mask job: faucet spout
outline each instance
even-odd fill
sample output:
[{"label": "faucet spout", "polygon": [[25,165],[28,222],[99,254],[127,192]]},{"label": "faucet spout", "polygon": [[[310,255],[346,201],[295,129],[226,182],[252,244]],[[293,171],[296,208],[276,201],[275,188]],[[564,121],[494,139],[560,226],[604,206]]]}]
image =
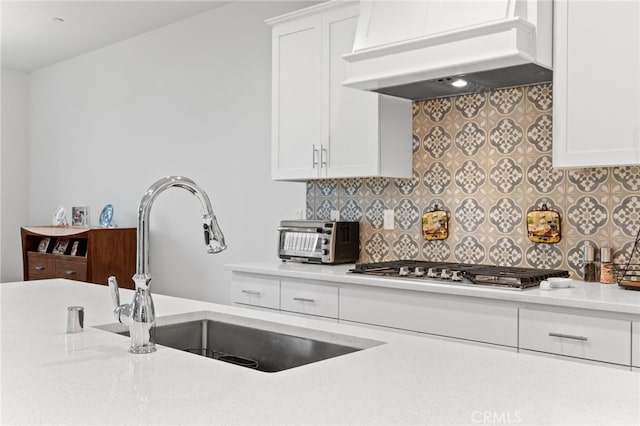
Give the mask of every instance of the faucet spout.
[{"label": "faucet spout", "polygon": [[149,353],[155,351],[154,335],[155,329],[155,311],[149,287],[152,277],[149,271],[149,217],[151,208],[157,196],[165,190],[172,187],[178,187],[188,190],[200,201],[203,217],[204,240],[207,247],[207,252],[212,254],[219,253],[227,248],[223,234],[219,226],[210,201],[206,193],[190,179],[179,176],[168,176],[157,181],[145,192],[139,204],[137,220],[137,260],[136,272],[133,278],[135,285],[135,292],[133,302],[129,305],[119,305],[118,287],[115,278],[110,277],[109,281],[115,306],[114,313],[121,323],[129,325],[130,329],[131,345],[128,352],[137,353]]}]

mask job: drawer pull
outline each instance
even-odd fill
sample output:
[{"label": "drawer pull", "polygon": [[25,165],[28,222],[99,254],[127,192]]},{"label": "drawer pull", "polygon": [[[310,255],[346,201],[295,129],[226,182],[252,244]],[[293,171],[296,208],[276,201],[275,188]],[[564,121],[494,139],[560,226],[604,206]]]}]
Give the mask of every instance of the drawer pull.
[{"label": "drawer pull", "polygon": [[46,267],[44,266],[38,265],[34,267],[35,270],[40,271],[46,269]]},{"label": "drawer pull", "polygon": [[295,301],[304,302],[315,303],[315,299],[306,298],[298,297],[293,297],[294,302]]},{"label": "drawer pull", "polygon": [[242,289],[244,290],[241,290],[242,293],[255,296],[260,296],[261,294],[262,293],[258,291],[246,290]]},{"label": "drawer pull", "polygon": [[72,275],[76,274],[76,271],[72,270],[69,270],[65,271],[65,274],[68,275]]},{"label": "drawer pull", "polygon": [[555,337],[564,338],[582,341],[586,341],[589,339],[586,337],[582,336],[566,335],[568,334],[556,333],[550,332],[549,335],[551,337]]}]

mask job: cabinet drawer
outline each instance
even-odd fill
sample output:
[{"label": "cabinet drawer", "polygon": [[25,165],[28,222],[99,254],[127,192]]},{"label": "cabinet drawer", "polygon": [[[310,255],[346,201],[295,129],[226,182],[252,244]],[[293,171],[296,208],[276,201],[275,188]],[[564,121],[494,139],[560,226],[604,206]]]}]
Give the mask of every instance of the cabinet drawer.
[{"label": "cabinet drawer", "polygon": [[45,256],[34,253],[28,253],[28,280],[55,278],[55,261]]},{"label": "cabinet drawer", "polygon": [[495,303],[479,299],[419,292],[345,287],[340,289],[340,319],[344,320],[444,336],[513,347],[517,347],[517,308],[506,304]]},{"label": "cabinet drawer", "polygon": [[276,279],[261,278],[256,276],[234,273],[232,276],[232,290],[231,299],[233,303],[241,304],[274,309],[280,309],[280,281]]},{"label": "cabinet drawer", "polygon": [[87,267],[85,263],[71,261],[67,261],[55,260],[55,278],[63,278],[80,281],[86,281],[87,277]]},{"label": "cabinet drawer", "polygon": [[281,309],[287,311],[319,316],[334,318],[338,318],[338,288],[329,284],[323,285],[310,284],[283,280],[281,283]]},{"label": "cabinet drawer", "polygon": [[624,365],[630,365],[631,342],[631,328],[630,321],[619,320],[587,316],[525,309],[520,309],[520,349],[524,349],[579,358],[606,362]]},{"label": "cabinet drawer", "polygon": [[633,321],[632,324],[632,366],[640,368],[640,321]]}]

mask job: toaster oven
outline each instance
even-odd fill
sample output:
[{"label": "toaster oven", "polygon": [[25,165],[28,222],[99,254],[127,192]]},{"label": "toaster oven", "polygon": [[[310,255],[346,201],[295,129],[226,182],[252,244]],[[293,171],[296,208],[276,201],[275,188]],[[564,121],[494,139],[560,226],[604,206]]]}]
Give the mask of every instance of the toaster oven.
[{"label": "toaster oven", "polygon": [[284,261],[296,261],[310,263],[334,264],[345,263],[356,263],[359,257],[359,222],[301,220],[282,220],[278,229],[279,235],[278,255]]}]

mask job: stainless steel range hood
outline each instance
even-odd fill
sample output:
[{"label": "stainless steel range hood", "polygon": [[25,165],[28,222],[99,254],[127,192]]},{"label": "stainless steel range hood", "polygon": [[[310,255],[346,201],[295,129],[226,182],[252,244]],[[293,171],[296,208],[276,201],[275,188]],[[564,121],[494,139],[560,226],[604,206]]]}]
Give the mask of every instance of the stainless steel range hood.
[{"label": "stainless steel range hood", "polygon": [[360,14],[352,53],[342,56],[348,63],[347,78],[342,85],[414,100],[467,93],[548,81],[552,81],[552,0],[454,0],[370,1],[362,0],[360,4]]}]

